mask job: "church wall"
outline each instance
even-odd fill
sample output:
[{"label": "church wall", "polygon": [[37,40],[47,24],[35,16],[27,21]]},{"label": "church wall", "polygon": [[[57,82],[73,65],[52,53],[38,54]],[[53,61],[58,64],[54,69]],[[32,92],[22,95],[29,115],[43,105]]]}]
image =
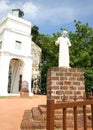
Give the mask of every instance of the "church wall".
[{"label": "church wall", "polygon": [[2,47],[3,51],[10,52],[15,54],[26,55],[31,55],[31,37],[29,36],[24,36],[20,34],[18,34],[9,30],[6,30],[3,35],[2,39],[3,43],[2,41],[3,45],[3,49]]},{"label": "church wall", "polygon": [[7,90],[8,84],[8,77],[9,63],[9,58],[6,56],[2,56],[0,63],[0,96],[4,96],[8,94]]},{"label": "church wall", "polygon": [[[14,58],[18,59],[22,59],[24,61],[23,72],[23,80],[26,80],[29,84],[29,95],[31,95],[31,87],[32,69],[32,64],[31,47],[31,23],[21,18],[13,16],[14,15],[8,14],[0,23],[0,40],[1,40],[3,45],[0,51],[0,95],[7,95],[8,81],[8,76],[10,60]],[[16,93],[18,88],[15,87],[14,91]],[[19,76],[19,72],[18,71],[17,77]],[[15,84],[19,82],[15,81]],[[15,79],[18,80],[18,78]]]}]

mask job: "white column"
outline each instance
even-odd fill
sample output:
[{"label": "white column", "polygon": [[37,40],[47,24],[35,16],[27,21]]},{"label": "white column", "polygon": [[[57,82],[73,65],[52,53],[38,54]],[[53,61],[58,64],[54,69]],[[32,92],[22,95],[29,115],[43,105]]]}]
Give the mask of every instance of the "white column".
[{"label": "white column", "polygon": [[23,81],[27,81],[28,82],[29,96],[32,96],[33,94],[31,90],[31,86],[32,72],[32,59],[30,58],[26,58],[24,61],[23,75]]},{"label": "white column", "polygon": [[2,54],[0,61],[0,96],[7,96],[8,94],[8,90],[7,92],[8,88],[8,78],[9,64],[9,58],[6,56],[5,56]]}]

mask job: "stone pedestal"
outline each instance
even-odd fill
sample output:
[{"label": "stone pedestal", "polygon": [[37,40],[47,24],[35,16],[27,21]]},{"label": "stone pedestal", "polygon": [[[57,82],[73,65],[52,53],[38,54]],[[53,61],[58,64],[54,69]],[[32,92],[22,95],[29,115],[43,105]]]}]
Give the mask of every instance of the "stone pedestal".
[{"label": "stone pedestal", "polygon": [[20,96],[23,97],[28,97],[29,95],[29,91],[27,90],[21,90],[20,92]]},{"label": "stone pedestal", "polygon": [[29,96],[28,83],[27,81],[23,81],[22,83],[22,87],[20,92],[20,96],[23,97],[28,97]]},{"label": "stone pedestal", "polygon": [[79,68],[68,68],[58,67],[54,67],[50,69],[49,70],[47,76],[47,98],[49,99],[53,99],[58,102],[63,101],[64,99],[64,98],[69,101],[70,101],[74,100],[75,96],[78,100],[82,100],[84,95],[85,90],[84,79],[84,73],[83,69]]}]

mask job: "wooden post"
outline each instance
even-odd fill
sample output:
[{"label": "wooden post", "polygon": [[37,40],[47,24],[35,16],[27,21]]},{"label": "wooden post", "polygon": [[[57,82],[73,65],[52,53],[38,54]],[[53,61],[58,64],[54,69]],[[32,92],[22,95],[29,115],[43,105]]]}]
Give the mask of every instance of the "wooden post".
[{"label": "wooden post", "polygon": [[74,130],[78,130],[77,123],[77,107],[74,107]]},{"label": "wooden post", "polygon": [[64,108],[63,111],[63,130],[66,130],[67,126],[66,125],[66,108]]},{"label": "wooden post", "polygon": [[54,100],[47,100],[47,130],[54,130]]},{"label": "wooden post", "polygon": [[87,125],[86,112],[86,106],[84,104],[83,108],[83,112],[84,122],[84,130],[87,130]]},{"label": "wooden post", "polygon": [[93,130],[93,104],[91,104],[91,117],[92,129]]}]

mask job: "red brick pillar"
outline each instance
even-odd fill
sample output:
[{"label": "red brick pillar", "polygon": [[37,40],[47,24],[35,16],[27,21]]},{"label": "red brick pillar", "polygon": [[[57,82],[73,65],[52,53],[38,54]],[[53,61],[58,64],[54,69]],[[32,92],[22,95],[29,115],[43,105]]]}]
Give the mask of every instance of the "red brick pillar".
[{"label": "red brick pillar", "polygon": [[74,96],[75,97],[76,95],[77,99],[81,100],[84,95],[85,90],[84,79],[84,73],[83,69],[79,68],[68,68],[58,67],[54,67],[50,69],[49,70],[47,76],[47,98],[52,98],[56,100],[54,101],[63,101],[64,97],[68,100],[70,101],[73,100]]}]

